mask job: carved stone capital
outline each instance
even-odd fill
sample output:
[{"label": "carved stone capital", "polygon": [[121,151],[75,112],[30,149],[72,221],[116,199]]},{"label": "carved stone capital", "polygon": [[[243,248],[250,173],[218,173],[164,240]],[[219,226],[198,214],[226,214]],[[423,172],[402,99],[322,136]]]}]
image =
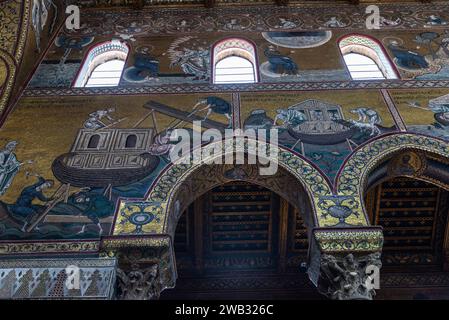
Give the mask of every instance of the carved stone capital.
[{"label": "carved stone capital", "polygon": [[375,295],[376,280],[375,278],[380,276],[379,271],[381,267],[380,252],[364,255],[354,255],[350,253],[346,255],[342,255],[322,254],[320,264],[320,277],[318,283],[318,288],[319,292],[331,299],[338,300],[372,300]]},{"label": "carved stone capital", "polygon": [[118,261],[116,288],[116,298],[122,300],[145,300],[158,299],[162,291],[168,288],[174,288],[177,277],[173,249],[170,237],[166,235],[155,235],[151,236],[139,236],[111,237],[102,239],[102,250],[104,254],[116,256]]},{"label": "carved stone capital", "polygon": [[148,300],[159,299],[162,287],[159,272],[159,264],[154,264],[144,268],[139,268],[139,266],[135,265],[129,270],[123,270],[119,268],[117,270],[117,290],[116,297],[121,300]]}]

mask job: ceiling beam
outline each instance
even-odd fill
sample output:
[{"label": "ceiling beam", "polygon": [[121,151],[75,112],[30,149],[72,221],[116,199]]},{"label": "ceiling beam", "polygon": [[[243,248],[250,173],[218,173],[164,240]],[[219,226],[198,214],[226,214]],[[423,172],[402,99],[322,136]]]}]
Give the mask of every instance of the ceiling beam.
[{"label": "ceiling beam", "polygon": [[279,6],[287,6],[289,4],[289,0],[275,0],[276,5]]},{"label": "ceiling beam", "polygon": [[206,8],[213,8],[215,6],[216,2],[216,0],[204,0],[204,4]]},{"label": "ceiling beam", "polygon": [[143,0],[136,0],[132,1],[132,7],[137,10],[139,10],[143,9],[144,5],[145,5],[145,1]]}]

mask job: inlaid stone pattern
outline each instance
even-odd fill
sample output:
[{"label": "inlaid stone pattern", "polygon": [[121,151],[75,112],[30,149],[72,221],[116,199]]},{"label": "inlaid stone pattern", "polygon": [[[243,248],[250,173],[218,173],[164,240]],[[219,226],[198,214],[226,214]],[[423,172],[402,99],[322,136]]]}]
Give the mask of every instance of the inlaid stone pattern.
[{"label": "inlaid stone pattern", "polygon": [[111,299],[115,280],[116,264],[116,259],[29,259],[25,260],[8,260],[0,261],[0,299]]}]

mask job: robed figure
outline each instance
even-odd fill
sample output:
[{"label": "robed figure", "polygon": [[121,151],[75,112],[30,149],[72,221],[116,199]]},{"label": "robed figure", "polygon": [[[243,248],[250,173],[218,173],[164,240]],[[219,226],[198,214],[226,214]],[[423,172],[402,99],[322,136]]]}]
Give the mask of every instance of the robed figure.
[{"label": "robed figure", "polygon": [[17,143],[16,141],[12,141],[7,143],[4,149],[0,151],[0,196],[4,194],[10,186],[21,165],[21,163],[17,159],[14,151],[16,147]]}]

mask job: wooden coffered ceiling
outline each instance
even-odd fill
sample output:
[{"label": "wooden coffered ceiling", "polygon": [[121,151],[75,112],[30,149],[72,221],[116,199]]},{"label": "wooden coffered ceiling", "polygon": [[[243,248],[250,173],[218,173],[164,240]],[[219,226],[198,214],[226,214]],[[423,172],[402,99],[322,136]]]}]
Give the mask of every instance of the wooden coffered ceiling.
[{"label": "wooden coffered ceiling", "polygon": [[191,5],[210,7],[225,5],[240,5],[263,4],[275,4],[280,6],[308,4],[314,4],[321,5],[338,3],[339,4],[352,4],[354,5],[365,4],[393,3],[397,4],[398,2],[405,3],[419,3],[446,2],[444,1],[420,0],[397,1],[399,0],[335,0],[331,1],[327,0],[258,0],[71,0],[73,1],[67,0],[67,2],[78,4],[85,7],[115,7],[119,6],[132,7],[136,9],[158,5],[180,6]]}]

